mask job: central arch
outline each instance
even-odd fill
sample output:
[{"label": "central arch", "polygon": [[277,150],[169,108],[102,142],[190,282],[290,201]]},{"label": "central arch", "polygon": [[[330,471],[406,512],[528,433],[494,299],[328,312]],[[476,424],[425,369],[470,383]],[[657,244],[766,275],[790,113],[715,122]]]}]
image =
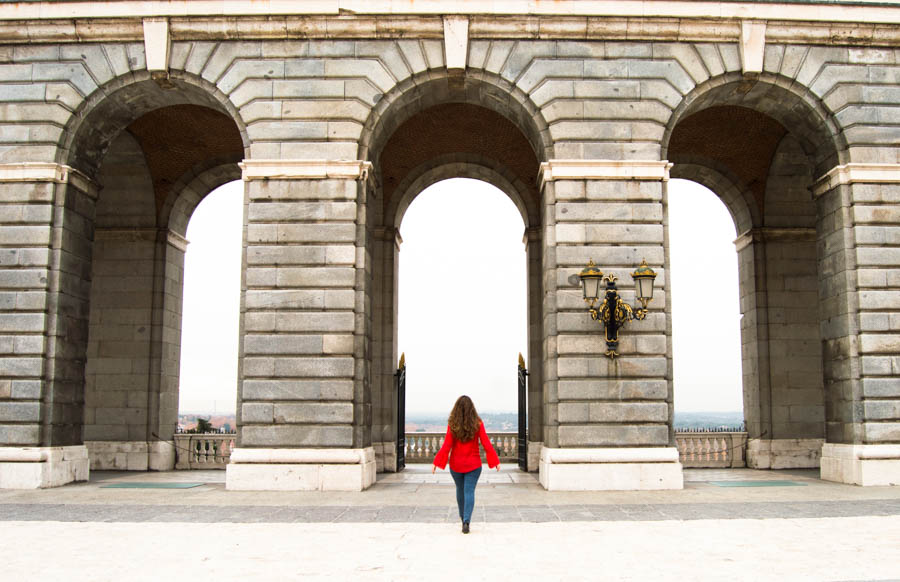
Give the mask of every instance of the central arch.
[{"label": "central arch", "polygon": [[[542,350],[543,334],[541,280],[541,238],[542,201],[537,182],[540,163],[553,157],[545,120],[522,92],[498,77],[451,75],[432,77],[410,80],[383,96],[367,121],[360,144],[360,157],[373,163],[374,190],[369,199],[367,223],[370,229],[367,246],[372,260],[371,287],[372,291],[371,356],[367,362],[372,391],[371,441],[375,447],[377,471],[395,471],[398,406],[394,375],[400,354],[397,341],[398,257],[402,240],[398,227],[411,202],[428,186],[444,179],[459,177],[479,179],[507,193],[522,215],[525,231],[528,290],[528,367],[530,371],[528,398],[529,470],[536,470],[544,426]],[[515,376],[512,353],[510,360],[510,383]],[[460,225],[460,236],[465,236],[465,225]]]}]

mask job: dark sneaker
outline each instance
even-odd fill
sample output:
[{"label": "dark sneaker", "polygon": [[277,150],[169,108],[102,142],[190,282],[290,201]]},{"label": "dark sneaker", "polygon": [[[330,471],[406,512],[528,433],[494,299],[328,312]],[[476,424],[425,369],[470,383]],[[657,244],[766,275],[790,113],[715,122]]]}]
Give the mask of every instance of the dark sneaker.
[{"label": "dark sneaker", "polygon": [[470,530],[469,529],[469,522],[463,522],[462,529],[462,533],[464,534],[468,534]]}]

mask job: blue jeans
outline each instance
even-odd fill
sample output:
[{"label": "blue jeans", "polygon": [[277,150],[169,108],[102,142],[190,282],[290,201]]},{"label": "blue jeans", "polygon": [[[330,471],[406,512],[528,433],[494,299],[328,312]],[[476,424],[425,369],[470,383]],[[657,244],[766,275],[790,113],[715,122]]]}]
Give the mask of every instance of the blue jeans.
[{"label": "blue jeans", "polygon": [[463,522],[470,522],[474,506],[474,497],[476,485],[482,471],[482,466],[469,472],[461,473],[450,470],[451,475],[456,485],[456,494],[460,517]]}]

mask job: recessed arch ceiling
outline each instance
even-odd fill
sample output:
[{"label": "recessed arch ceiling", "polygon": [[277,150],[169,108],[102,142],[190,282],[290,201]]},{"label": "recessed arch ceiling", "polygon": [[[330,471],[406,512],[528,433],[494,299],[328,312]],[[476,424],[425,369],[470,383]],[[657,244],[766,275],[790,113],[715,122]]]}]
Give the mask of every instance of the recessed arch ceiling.
[{"label": "recessed arch ceiling", "polygon": [[153,110],[134,121],[126,128],[141,145],[152,178],[157,210],[161,209],[173,186],[179,179],[192,169],[211,160],[238,163],[243,157],[243,143],[237,126],[227,115],[203,106],[190,104],[180,104]]},{"label": "recessed arch ceiling", "polygon": [[536,187],[539,164],[531,145],[516,125],[501,115],[489,109],[466,103],[448,103],[431,107],[407,119],[390,137],[381,152],[379,159],[381,184],[385,199],[390,200],[398,186],[415,169],[421,167],[431,160],[454,154],[480,156],[494,160],[507,168],[533,191],[526,194],[537,197]]},{"label": "recessed arch ceiling", "polygon": [[739,185],[745,188],[753,195],[761,214],[764,207],[766,185],[770,167],[778,145],[787,133],[787,129],[773,118],[749,108],[727,105],[707,108],[687,117],[674,128],[668,148],[668,159],[675,163],[688,160],[693,162],[706,161],[711,163],[710,167],[725,167],[743,183]]}]

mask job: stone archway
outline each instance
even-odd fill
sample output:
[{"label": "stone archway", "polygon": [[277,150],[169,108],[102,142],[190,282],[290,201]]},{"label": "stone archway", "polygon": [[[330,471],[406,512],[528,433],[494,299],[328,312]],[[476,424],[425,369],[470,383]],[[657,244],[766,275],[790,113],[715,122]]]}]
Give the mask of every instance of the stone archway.
[{"label": "stone archway", "polygon": [[88,102],[70,131],[63,159],[99,184],[94,212],[82,214],[85,240],[79,251],[82,264],[77,301],[83,306],[82,333],[69,335],[68,355],[83,354],[79,383],[78,372],[72,369],[71,384],[82,396],[75,404],[82,412],[71,420],[80,426],[93,469],[162,470],[174,467],[173,437],[177,420],[182,278],[187,220],[198,201],[220,183],[239,176],[238,163],[244,158],[244,134],[232,111],[199,83],[183,78],[165,91],[150,80],[128,84],[112,83],[100,97]]},{"label": "stone archway", "polygon": [[385,96],[391,105],[373,112],[379,119],[368,139],[360,147],[373,163],[375,182],[374,208],[370,209],[373,222],[372,250],[373,262],[373,355],[371,362],[373,419],[372,440],[379,470],[395,470],[395,436],[397,432],[397,403],[393,375],[399,355],[397,341],[397,266],[401,239],[398,226],[409,203],[430,184],[451,177],[472,177],[492,184],[508,195],[523,216],[528,275],[528,366],[530,371],[529,404],[529,468],[536,471],[543,431],[544,413],[542,341],[541,200],[537,185],[540,160],[546,159],[540,127],[546,127],[539,115],[502,92],[511,88],[469,77],[450,77],[417,84],[414,91]]},{"label": "stone archway", "polygon": [[795,86],[791,92],[765,76],[757,80],[738,77],[698,87],[676,111],[668,127],[663,153],[674,165],[671,176],[695,180],[716,192],[730,209],[739,236],[735,242],[739,259],[744,413],[749,435],[748,465],[757,468],[818,467],[821,448],[828,435],[828,427],[840,424],[833,363],[828,355],[828,322],[837,314],[829,313],[828,272],[820,241],[829,234],[821,206],[817,207],[812,192],[816,178],[838,163],[842,154],[837,127],[817,103]]}]

